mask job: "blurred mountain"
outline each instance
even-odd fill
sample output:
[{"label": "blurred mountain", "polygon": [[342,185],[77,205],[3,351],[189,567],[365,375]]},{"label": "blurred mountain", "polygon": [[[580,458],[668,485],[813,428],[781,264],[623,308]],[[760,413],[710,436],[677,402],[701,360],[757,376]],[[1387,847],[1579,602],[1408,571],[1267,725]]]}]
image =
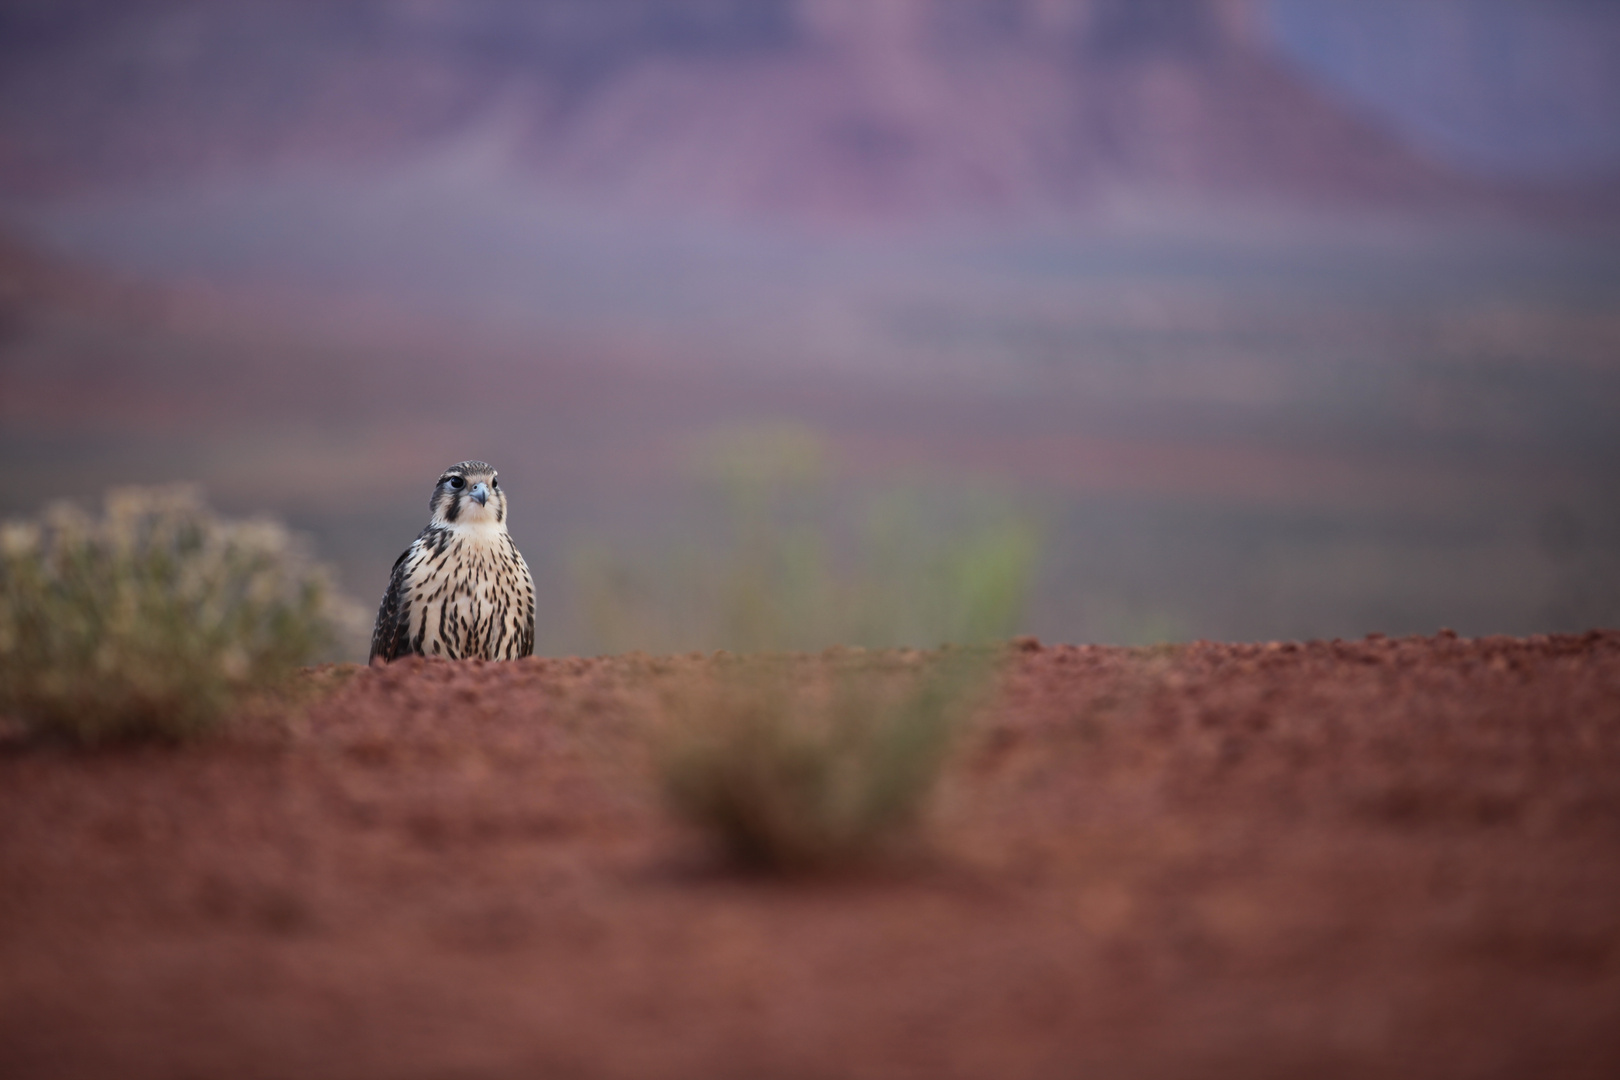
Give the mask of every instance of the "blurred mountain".
[{"label": "blurred mountain", "polygon": [[1094,207],[1125,201],[1265,199],[1304,203],[1419,206],[1479,199],[1484,189],[1430,160],[1311,80],[1277,50],[1267,8],[1255,0],[335,0],[24,0],[0,9],[0,190],[25,196],[255,172],[278,166],[382,167],[472,141],[509,174],[554,189],[651,207],[854,218]]},{"label": "blurred mountain", "polygon": [[633,66],[531,141],[525,161],[540,174],[566,186],[617,193],[639,204],[740,207],[768,212],[879,216],[1034,207],[1085,207],[1116,200],[1234,196],[1387,202],[1432,199],[1459,186],[1385,133],[1325,99],[1262,48],[1249,29],[1247,5],[1100,0],[1084,4],[944,4],[896,0],[881,4],[825,2],[800,6],[795,47],[716,61],[656,56]]}]

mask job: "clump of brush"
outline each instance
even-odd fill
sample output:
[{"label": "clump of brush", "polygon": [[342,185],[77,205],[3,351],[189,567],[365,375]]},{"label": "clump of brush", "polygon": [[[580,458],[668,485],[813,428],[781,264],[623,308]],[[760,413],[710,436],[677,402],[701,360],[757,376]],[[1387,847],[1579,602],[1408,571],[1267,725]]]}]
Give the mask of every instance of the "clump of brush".
[{"label": "clump of brush", "polygon": [[863,866],[904,841],[918,824],[959,725],[978,700],[993,671],[988,651],[957,650],[915,655],[912,663],[895,662],[893,654],[831,653],[818,657],[768,656],[717,662],[713,670],[668,697],[670,723],[658,755],[664,790],[673,812],[707,832],[734,865],[747,870],[774,873],[824,872]]},{"label": "clump of brush", "polygon": [[119,489],[108,494],[100,517],[63,503],[36,519],[0,525],[0,713],[29,736],[89,744],[132,739],[178,740],[215,729],[242,693],[268,687],[335,644],[354,617],[323,572],[283,526],[269,520],[231,521],[212,514],[194,490],[178,487]]}]

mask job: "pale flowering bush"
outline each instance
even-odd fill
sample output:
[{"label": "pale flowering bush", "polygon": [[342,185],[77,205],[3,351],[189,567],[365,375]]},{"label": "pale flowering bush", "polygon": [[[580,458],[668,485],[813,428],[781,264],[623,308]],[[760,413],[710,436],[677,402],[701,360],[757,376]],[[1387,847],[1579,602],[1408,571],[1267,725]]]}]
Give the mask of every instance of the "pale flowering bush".
[{"label": "pale flowering bush", "polygon": [[40,520],[0,525],[0,712],[32,734],[61,736],[81,743],[130,738],[178,739],[218,725],[238,693],[267,686],[295,666],[309,661],[335,645],[354,616],[286,529],[272,521],[227,521],[212,515],[191,488],[119,489],[107,494],[104,515],[97,519],[66,503],[52,508]]}]

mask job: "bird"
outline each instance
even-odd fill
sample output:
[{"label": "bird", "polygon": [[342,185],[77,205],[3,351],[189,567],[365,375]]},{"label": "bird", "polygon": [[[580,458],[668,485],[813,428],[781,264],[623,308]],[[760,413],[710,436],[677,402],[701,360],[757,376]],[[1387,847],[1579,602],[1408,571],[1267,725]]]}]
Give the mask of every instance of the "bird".
[{"label": "bird", "polygon": [[389,583],[380,605],[371,643],[370,660],[392,661],[403,656],[418,655],[462,659],[509,660],[533,655],[535,610],[533,582],[528,566],[508,532],[505,495],[494,467],[484,461],[464,461],[446,468],[435,484],[429,503],[431,520],[393,566]]}]

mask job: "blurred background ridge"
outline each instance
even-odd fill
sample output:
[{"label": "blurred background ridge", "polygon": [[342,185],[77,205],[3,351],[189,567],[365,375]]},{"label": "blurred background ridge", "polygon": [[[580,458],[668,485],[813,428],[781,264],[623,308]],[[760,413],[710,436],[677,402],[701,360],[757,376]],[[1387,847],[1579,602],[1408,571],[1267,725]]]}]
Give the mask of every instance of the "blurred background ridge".
[{"label": "blurred background ridge", "polygon": [[246,173],[310,162],[369,167],[397,165],[480,127],[501,132],[512,174],[562,190],[653,205],[836,216],[1044,207],[1093,208],[1126,191],[1408,204],[1489,195],[1477,176],[1576,179],[1620,171],[1620,141],[1611,122],[1620,87],[1611,58],[1620,30],[1601,4],[1349,4],[1307,0],[866,0],[383,0],[67,2],[9,4],[0,21],[5,67],[3,162],[7,189],[34,193]]},{"label": "blurred background ridge", "polygon": [[[990,621],[1072,640],[1304,636],[1435,629],[1527,632],[1620,622],[1620,250],[1620,11],[1577,0],[1414,4],[1383,0],[279,0],[66,0],[0,9],[0,454],[11,471],[52,470],[54,491],[87,497],[116,482],[198,479],[226,510],[273,509],[315,534],[354,591],[371,598],[422,518],[426,484],[450,460],[495,460],[514,495],[513,527],[543,581],[542,647],[554,650],[732,644],[714,563],[745,547],[780,572],[783,611],[805,624],[768,640],[930,638],[976,632],[926,599],[947,563],[968,578],[978,549],[1029,602]],[[786,431],[820,463],[813,491],[791,475],[747,509],[714,493],[729,467],[704,450]],[[852,629],[802,611],[808,594],[849,597],[858,583],[893,609]],[[7,514],[36,509],[20,484],[0,496]],[[882,552],[861,545],[886,520]]]}]

